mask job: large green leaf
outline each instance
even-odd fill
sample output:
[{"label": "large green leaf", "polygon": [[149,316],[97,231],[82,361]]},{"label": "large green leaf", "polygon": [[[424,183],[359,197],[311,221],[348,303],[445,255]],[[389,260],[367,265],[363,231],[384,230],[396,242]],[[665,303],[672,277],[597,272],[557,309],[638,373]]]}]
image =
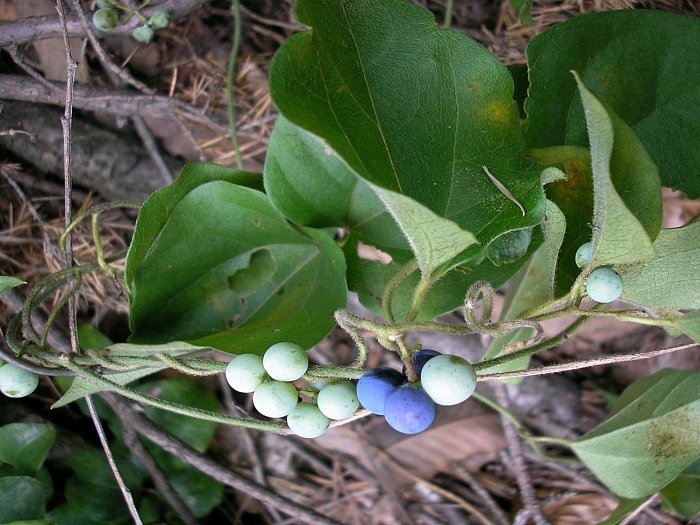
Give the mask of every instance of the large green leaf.
[{"label": "large green leaf", "polygon": [[35,476],[45,459],[54,442],[56,435],[56,431],[51,425],[36,423],[12,423],[0,427],[0,461],[14,466],[17,474]]},{"label": "large green leaf", "polygon": [[184,172],[175,184],[156,193],[144,204],[127,260],[127,279],[130,294],[132,335],[129,342],[146,344],[180,340],[233,353],[260,353],[277,341],[293,341],[305,347],[314,346],[334,327],[333,311],[346,305],[345,265],[342,252],[327,234],[311,229],[301,229],[291,226],[260,191],[219,180],[208,180],[200,184],[202,177],[194,177],[194,181]]},{"label": "large green leaf", "polygon": [[[656,253],[649,232],[637,215],[630,210],[628,203],[633,203],[636,208],[646,209],[645,194],[653,209],[655,202],[661,203],[660,186],[656,185],[650,192],[644,191],[640,195],[634,194],[625,202],[618,192],[613,183],[612,175],[615,139],[620,139],[621,145],[616,150],[626,147],[626,137],[619,133],[616,125],[617,119],[610,114],[574,73],[583,103],[590,144],[594,197],[591,265],[618,264],[643,262],[656,258]],[[626,182],[625,187],[633,187],[643,183],[648,179],[642,174],[637,174],[637,181],[630,175]],[[662,209],[660,205],[656,213],[651,213],[649,221],[659,222],[654,228],[657,232],[660,225]],[[631,158],[635,158],[631,148],[627,148]]]},{"label": "large green leaf", "polygon": [[[507,231],[536,225],[544,214],[544,201],[538,168],[525,157],[511,77],[506,69],[484,48],[461,33],[438,29],[429,11],[402,0],[300,0],[295,11],[300,22],[313,30],[293,36],[277,52],[271,70],[271,94],[284,117],[324,139],[356,173],[376,186],[411,199],[427,208],[435,217],[448,219],[466,234],[473,234],[484,248],[494,238]],[[395,219],[412,220],[402,198],[384,199]],[[455,264],[463,261],[446,251],[438,253],[434,261],[452,259]],[[414,230],[404,230],[415,250],[425,246],[412,237]],[[421,252],[418,257],[429,261],[428,254]],[[455,251],[464,247],[445,245]],[[423,272],[433,270],[424,263]]]},{"label": "large green leaf", "polygon": [[671,310],[684,309],[700,309],[700,219],[682,227],[662,230],[654,243],[658,255],[657,259],[644,264],[621,269],[625,287],[622,299],[650,308]]},{"label": "large green leaf", "polygon": [[584,15],[556,25],[533,39],[527,49],[531,84],[526,108],[528,113],[526,132],[528,144],[533,148],[563,145],[587,146],[588,142],[583,112],[575,83],[569,74],[571,70],[578,71],[583,82],[595,96],[614,111],[638,136],[658,167],[663,185],[683,190],[691,198],[700,197],[700,179],[696,176],[700,168],[700,19],[682,16],[661,11],[623,10]]},{"label": "large green leaf", "polygon": [[657,492],[671,481],[683,470],[700,457],[700,371],[663,370],[649,377],[636,381],[625,390],[610,417],[600,425],[573,444],[573,449],[582,461],[614,492],[626,498],[639,498]]},{"label": "large green leaf", "polygon": [[4,524],[24,520],[44,519],[45,515],[45,503],[44,492],[41,482],[34,478],[25,476],[7,476],[0,479],[0,523]]}]

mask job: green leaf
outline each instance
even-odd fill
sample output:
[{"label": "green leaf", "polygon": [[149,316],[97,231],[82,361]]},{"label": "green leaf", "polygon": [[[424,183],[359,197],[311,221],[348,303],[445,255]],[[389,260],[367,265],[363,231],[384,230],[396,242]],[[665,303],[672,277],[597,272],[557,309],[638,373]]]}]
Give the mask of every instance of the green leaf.
[{"label": "green leaf", "polygon": [[676,318],[674,321],[675,326],[690,337],[695,341],[700,343],[700,311],[695,311]]},{"label": "green leaf", "polygon": [[1,294],[13,288],[27,283],[19,278],[8,276],[0,276],[0,294]]},{"label": "green leaf", "polygon": [[224,495],[224,488],[222,484],[193,467],[187,466],[187,467],[169,474],[169,479],[175,489],[180,495],[185,503],[192,511],[195,516],[201,518],[206,516],[222,502]]},{"label": "green leaf", "polygon": [[[139,386],[138,390],[149,395],[172,402],[211,412],[219,412],[221,408],[214,394],[211,390],[196,382],[186,378],[167,379],[145,383]],[[188,417],[152,407],[146,405],[144,409],[148,417],[180,440],[201,452],[205,451],[214,435],[217,427],[216,423],[198,420]]]},{"label": "green leaf", "polygon": [[691,518],[700,512],[700,470],[700,461],[696,461],[682,472],[678,477],[661,490],[662,495],[665,503],[669,505],[673,511],[687,518]]},{"label": "green leaf", "polygon": [[[656,252],[648,233],[635,215],[629,209],[614,187],[611,178],[611,162],[615,132],[614,118],[609,115],[605,108],[581,82],[578,76],[574,73],[583,103],[590,144],[594,195],[592,249],[591,265],[635,263],[650,260],[656,257]],[[654,194],[649,196],[654,200]],[[660,187],[657,188],[660,196]]]},{"label": "green leaf", "polygon": [[519,15],[519,19],[520,23],[524,26],[533,26],[534,22],[532,18],[531,11],[533,3],[533,0],[509,0],[510,4],[518,11]]},{"label": "green leaf", "polygon": [[[433,17],[427,10],[400,0],[300,1],[295,8],[299,22],[314,29],[291,37],[278,51],[272,64],[270,80],[273,100],[286,118],[323,139],[360,176],[385,191],[380,195],[398,223],[423,225],[425,221],[436,224],[423,210],[415,210],[421,217],[405,216],[413,199],[437,217],[453,221],[452,233],[440,241],[456,236],[460,243],[455,248],[472,245],[462,238],[474,234],[482,249],[503,232],[535,226],[544,214],[544,198],[537,167],[526,158],[510,73],[483,47],[459,32],[437,28]],[[423,272],[431,270],[439,259],[457,264],[476,254],[471,251],[459,260],[445,251],[432,260],[423,252],[417,254]],[[410,238],[413,249],[426,247],[424,240]],[[502,187],[486,175],[485,166]]]},{"label": "green leaf", "polygon": [[283,117],[278,117],[271,136],[264,171],[264,180],[266,192],[274,206],[290,219],[300,225],[318,228],[342,227],[350,233],[360,235],[364,241],[379,247],[409,249],[408,245],[401,231],[368,183],[362,179],[327,145],[318,137],[293,124]]},{"label": "green leaf", "polygon": [[554,26],[533,39],[527,49],[531,85],[526,106],[528,113],[526,136],[531,148],[563,145],[587,146],[586,128],[582,107],[578,99],[577,89],[569,74],[571,70],[578,71],[583,82],[593,94],[620,117],[637,135],[659,169],[662,185],[683,190],[691,198],[700,198],[700,179],[697,175],[700,165],[700,19],[660,11],[640,10],[618,10],[579,16]]},{"label": "green leaf", "polygon": [[426,276],[432,275],[443,266],[449,265],[445,270],[452,268],[450,262],[467,249],[478,242],[472,233],[461,228],[457,224],[434,213],[414,200],[401,194],[374,186],[373,188],[385,205],[403,232],[415,255],[422,274]]},{"label": "green leaf", "polygon": [[622,299],[650,308],[656,308],[669,310],[688,309],[700,309],[700,246],[700,220],[695,220],[683,227],[662,230],[654,243],[658,258],[645,264],[621,268],[620,272],[623,277],[625,287]]},{"label": "green leaf", "polygon": [[28,520],[43,519],[46,513],[45,508],[44,492],[41,482],[34,478],[23,476],[7,476],[0,479],[0,523],[4,524],[22,520]]},{"label": "green leaf", "polygon": [[12,423],[0,427],[0,461],[13,465],[17,473],[32,476],[36,475],[53,445],[56,435],[56,431],[51,425],[36,423]]},{"label": "green leaf", "polygon": [[560,251],[566,234],[567,225],[565,216],[555,203],[547,199],[546,213],[542,223],[542,229],[544,234],[546,247],[549,284],[549,295],[550,299],[554,295],[558,257]]},{"label": "green leaf", "polygon": [[[346,305],[345,263],[340,249],[326,233],[292,227],[261,192],[225,181],[211,180],[197,186],[200,178],[187,182],[189,175],[185,171],[173,185],[156,193],[144,204],[127,260],[127,281],[129,285],[131,308],[132,343],[148,344],[179,340],[234,353],[261,353],[277,341],[292,341],[308,348],[324,338],[334,325],[333,311]],[[143,223],[145,231],[138,231]]]},{"label": "green leaf", "polygon": [[139,215],[137,225],[127,258],[127,264],[125,270],[125,277],[128,285],[132,287],[136,272],[169,219],[174,209],[187,194],[198,186],[213,181],[224,181],[243,186],[259,189],[263,189],[262,178],[259,174],[245,172],[216,164],[204,163],[190,163],[185,166],[177,179],[167,188],[161,189],[150,196]]},{"label": "green leaf", "polygon": [[601,481],[617,494],[626,498],[640,498],[659,491],[689,465],[700,458],[700,371],[663,370],[652,376],[636,381],[623,392],[615,409],[607,420],[573,444],[573,450]]},{"label": "green leaf", "polygon": [[78,328],[78,337],[81,349],[86,350],[95,350],[107,347],[113,344],[111,340],[97,328],[87,323],[81,323]]},{"label": "green leaf", "polygon": [[[104,349],[110,356],[149,357],[161,353],[174,357],[180,357],[208,349],[208,347],[198,346],[180,342],[174,342],[161,345],[140,345],[125,343],[118,343]],[[78,376],[72,382],[62,397],[52,405],[52,409],[58,408],[89,395],[104,391],[103,387],[83,378]],[[159,365],[141,368],[131,371],[109,374],[108,379],[113,382],[122,386],[162,370],[170,366],[165,363]]]}]

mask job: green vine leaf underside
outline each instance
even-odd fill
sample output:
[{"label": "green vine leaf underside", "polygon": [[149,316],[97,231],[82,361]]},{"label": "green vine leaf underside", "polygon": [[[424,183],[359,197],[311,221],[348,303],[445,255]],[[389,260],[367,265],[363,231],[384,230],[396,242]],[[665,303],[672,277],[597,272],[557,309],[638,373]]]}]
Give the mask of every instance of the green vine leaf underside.
[{"label": "green vine leaf underside", "polygon": [[639,498],[657,492],[674,479],[681,471],[700,458],[700,371],[683,371],[667,369],[635,382],[623,392],[616,407],[607,420],[572,445],[576,454],[595,474],[603,482],[617,494],[626,498]]},{"label": "green vine leaf underside", "polygon": [[334,326],[333,311],[346,305],[345,262],[341,251],[328,235],[317,230],[296,228],[290,225],[260,191],[217,179],[218,169],[207,177],[205,164],[193,172],[184,171],[174,184],[157,192],[144,204],[128,256],[126,273],[131,306],[131,343],[156,344],[171,341],[184,341],[233,353],[261,353],[276,342],[291,341],[307,348],[322,340]]},{"label": "green vine leaf underside", "polygon": [[[448,219],[463,231],[474,235],[482,246],[462,254],[462,260],[477,255],[492,239],[509,230],[535,226],[544,215],[544,196],[539,177],[540,169],[526,158],[510,74],[485,48],[456,31],[438,29],[429,11],[401,0],[330,0],[316,1],[300,0],[295,8],[299,21],[313,30],[292,36],[278,51],[272,65],[270,77],[272,99],[286,118],[323,139],[360,176],[376,186],[415,200],[438,217]],[[432,255],[432,262],[453,259],[453,264],[460,264],[458,253],[443,252]],[[526,211],[524,217],[520,209],[486,174],[484,166]],[[417,253],[425,272],[430,264],[428,254]],[[405,207],[389,208],[395,219],[401,217]],[[413,231],[405,231],[415,250],[420,250],[420,244],[410,237]],[[465,246],[448,246],[454,252]]]},{"label": "green vine leaf underside", "polygon": [[[611,172],[615,138],[621,137],[616,131],[615,118],[608,113],[603,105],[583,84],[576,73],[574,73],[583,103],[586,122],[589,136],[594,197],[591,265],[622,264],[648,261],[656,258],[656,252],[647,230],[636,215],[631,211],[613,185]],[[629,201],[636,203],[638,208],[644,206],[643,199],[646,194],[652,205],[652,214],[649,219],[656,221],[658,215],[658,225],[654,229],[658,231],[663,211],[661,205],[654,211],[654,202],[661,204],[660,185],[652,185],[652,191],[633,196]],[[643,185],[646,180],[656,174],[652,172],[648,178],[640,172],[633,181],[631,175],[628,186]],[[623,139],[618,150],[626,145]]]},{"label": "green vine leaf underside", "polygon": [[642,265],[632,266],[621,269],[625,287],[622,299],[650,308],[667,310],[700,309],[700,220],[695,220],[689,224],[679,228],[661,230],[654,244],[658,255],[657,259]]},{"label": "green vine leaf underside", "polygon": [[696,176],[700,169],[700,19],[659,11],[621,10],[585,15],[556,25],[533,39],[527,49],[531,85],[526,106],[527,112],[526,139],[531,148],[567,145],[587,147],[588,142],[582,105],[569,70],[579,71],[582,81],[590,91],[625,122],[639,138],[658,168],[662,185],[682,190],[691,199],[700,197],[700,179]]}]

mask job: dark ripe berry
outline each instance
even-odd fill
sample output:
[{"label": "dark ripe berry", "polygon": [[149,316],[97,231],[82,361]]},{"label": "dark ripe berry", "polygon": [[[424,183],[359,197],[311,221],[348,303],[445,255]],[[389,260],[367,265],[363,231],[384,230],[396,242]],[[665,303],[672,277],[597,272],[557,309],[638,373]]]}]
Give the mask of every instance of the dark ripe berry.
[{"label": "dark ripe berry", "polygon": [[[429,349],[422,349],[412,355],[412,360],[415,372],[419,377],[425,364],[431,359],[436,356],[441,355],[441,353],[435,350]],[[406,370],[404,365],[403,371],[405,374]]]},{"label": "dark ripe berry", "polygon": [[386,421],[394,429],[405,434],[415,434],[425,430],[433,423],[435,416],[435,404],[423,389],[403,384],[387,397],[384,408]]},{"label": "dark ripe berry", "polygon": [[362,406],[371,412],[380,415],[384,415],[384,404],[388,395],[406,382],[405,376],[396,370],[386,367],[368,370],[359,380],[357,386],[357,396]]}]

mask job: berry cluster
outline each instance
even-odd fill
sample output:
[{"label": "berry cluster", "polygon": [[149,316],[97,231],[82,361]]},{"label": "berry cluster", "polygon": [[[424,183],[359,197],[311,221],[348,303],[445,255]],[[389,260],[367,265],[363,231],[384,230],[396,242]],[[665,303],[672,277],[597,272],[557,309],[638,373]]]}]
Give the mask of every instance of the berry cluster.
[{"label": "berry cluster", "polygon": [[313,402],[299,401],[299,391],[293,382],[299,380],[307,371],[309,363],[306,351],[295,343],[283,342],[271,346],[262,357],[252,354],[243,354],[232,360],[227,367],[225,372],[228,383],[234,390],[244,393],[253,393],[253,405],[260,414],[273,418],[286,417],[289,428],[300,437],[313,438],[320,436],[328,429],[331,420],[344,419],[353,415],[359,407],[359,403],[355,387],[350,381],[342,379],[323,384],[317,391]]},{"label": "berry cluster", "polygon": [[[119,9],[132,13],[134,10],[124,7],[115,0],[97,0],[96,4],[98,8],[93,15],[93,23],[97,29],[104,32],[108,32],[115,28],[119,23]],[[143,16],[144,24],[134,29],[132,33],[133,38],[139,42],[147,44],[151,42],[155,35],[155,31],[166,28],[170,23],[170,15],[164,11],[157,11],[147,20]]]},{"label": "berry cluster", "polygon": [[5,395],[12,398],[20,398],[30,395],[37,388],[39,381],[38,375],[18,367],[13,364],[0,360],[0,391]]},{"label": "berry cluster", "polygon": [[405,374],[386,367],[370,370],[361,377],[357,386],[357,395],[363,407],[376,414],[383,415],[390,426],[401,433],[414,434],[424,431],[431,425],[435,417],[435,404],[447,406],[459,404],[469,398],[476,388],[477,376],[471,364],[459,356],[441,354],[434,350],[423,349],[412,355],[413,368],[421,380],[414,383],[408,383]]},{"label": "berry cluster", "polygon": [[[622,295],[624,288],[623,278],[610,266],[602,266],[592,271],[585,281],[587,295],[593,300],[599,303],[608,303],[616,300]],[[592,243],[588,242],[579,247],[575,255],[575,261],[578,267],[583,269],[590,263],[592,255]]]}]

